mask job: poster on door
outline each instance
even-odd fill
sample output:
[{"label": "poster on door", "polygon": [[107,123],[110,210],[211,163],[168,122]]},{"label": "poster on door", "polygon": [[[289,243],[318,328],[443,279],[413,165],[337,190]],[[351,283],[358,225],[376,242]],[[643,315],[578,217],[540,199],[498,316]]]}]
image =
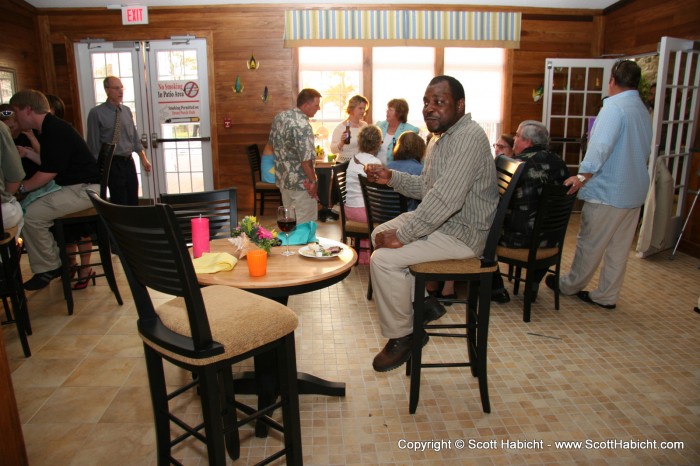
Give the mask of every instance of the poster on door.
[{"label": "poster on door", "polygon": [[197,81],[191,80],[179,80],[175,81],[158,81],[157,96],[159,120],[163,123],[177,124],[186,123],[196,123],[200,121],[200,111],[199,88]]}]

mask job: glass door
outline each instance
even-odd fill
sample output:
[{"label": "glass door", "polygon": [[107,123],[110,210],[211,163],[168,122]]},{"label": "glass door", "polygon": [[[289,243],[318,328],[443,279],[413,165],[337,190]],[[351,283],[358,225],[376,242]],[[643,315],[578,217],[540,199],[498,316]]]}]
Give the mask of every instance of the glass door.
[{"label": "glass door", "polygon": [[[659,198],[657,206],[666,206],[668,211],[655,212],[651,209],[645,208],[642,224],[642,229],[637,246],[638,256],[644,257],[674,246],[682,229],[682,218],[688,198],[688,179],[696,174],[690,173],[692,160],[692,148],[695,137],[699,109],[700,69],[700,52],[696,41],[663,37],[659,45],[659,58],[652,124],[653,128],[652,149],[649,164],[650,177],[652,180],[657,169],[667,171],[673,185],[672,196],[668,199]],[[655,198],[663,195],[661,191],[654,194]]]},{"label": "glass door", "polygon": [[562,156],[572,173],[576,173],[585,154],[588,138],[593,122],[601,107],[603,98],[607,96],[607,85],[615,60],[609,59],[546,59],[543,107],[543,123],[549,128],[551,140],[551,149]]},{"label": "glass door", "polygon": [[152,173],[141,173],[140,163],[135,163],[140,176],[140,196],[155,199],[161,192],[174,193],[213,190],[212,159],[211,155],[206,41],[202,39],[186,38],[169,41],[82,42],[75,45],[80,90],[83,127],[87,129],[87,116],[91,108],[107,100],[102,81],[108,75],[119,77],[124,85],[124,104],[132,109],[144,147],[153,167]]}]

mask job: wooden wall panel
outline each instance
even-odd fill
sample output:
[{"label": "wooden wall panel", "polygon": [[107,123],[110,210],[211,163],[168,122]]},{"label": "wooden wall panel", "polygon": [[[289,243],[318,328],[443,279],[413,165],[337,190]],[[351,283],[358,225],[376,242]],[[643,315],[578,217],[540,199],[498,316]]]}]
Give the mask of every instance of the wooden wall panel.
[{"label": "wooden wall panel", "polygon": [[591,38],[597,34],[596,28],[598,23],[593,21],[593,15],[574,16],[534,15],[523,14],[521,46],[512,52],[512,72],[511,87],[503,92],[510,95],[510,119],[504,122],[503,131],[514,133],[521,121],[528,119],[542,120],[542,100],[534,102],[532,98],[532,91],[540,86],[544,81],[545,62],[547,58],[586,58],[591,56]]},{"label": "wooden wall panel", "polygon": [[654,52],[661,37],[667,36],[690,39],[700,39],[700,0],[679,0],[669,1],[647,0],[635,0],[628,2],[620,2],[618,6],[609,8],[605,15],[606,25],[604,33],[604,54],[630,55]]},{"label": "wooden wall panel", "polygon": [[[605,15],[604,45],[606,54],[630,55],[655,52],[661,37],[666,36],[696,40],[700,40],[700,0],[675,0],[671,2],[661,2],[657,0],[635,0],[628,2],[622,2],[616,7],[609,8]],[[700,258],[700,205],[696,205],[694,215],[690,220],[683,235],[679,249]],[[696,190],[700,188],[700,180],[697,174],[700,167],[700,152],[694,152],[691,172],[689,180],[689,188]],[[682,221],[686,219],[693,199],[689,195],[686,201],[686,210],[682,216]],[[700,133],[696,127],[695,150],[700,149]]]},{"label": "wooden wall panel", "polygon": [[16,70],[16,84],[18,89],[29,88],[42,88],[42,76],[41,71],[43,67],[42,55],[38,46],[39,42],[37,37],[36,12],[34,8],[23,2],[11,0],[3,0],[2,13],[0,20],[0,30],[2,30],[2,46],[0,56],[0,66]]},{"label": "wooden wall panel", "polygon": [[[73,124],[80,125],[70,44],[84,37],[101,37],[107,40],[126,40],[165,39],[173,35],[192,34],[209,39],[212,58],[210,80],[211,84],[213,145],[216,149],[215,187],[239,186],[239,204],[242,212],[252,209],[252,193],[245,149],[250,143],[265,144],[272,117],[278,112],[293,106],[296,77],[293,51],[283,47],[284,9],[302,5],[277,5],[185,7],[154,7],[149,9],[149,25],[122,27],[119,11],[100,9],[35,10],[20,0],[4,0],[20,10],[19,15],[4,15],[0,19],[0,28],[14,30],[0,53],[0,64],[11,62],[21,75],[21,87],[39,87],[60,83],[56,92],[73,112]],[[700,35],[700,0],[676,0],[672,3],[653,0],[625,0],[606,10],[562,10],[519,8],[523,15],[521,48],[509,52],[506,69],[512,73],[506,77],[504,131],[514,131],[523,119],[542,119],[542,102],[534,103],[530,94],[544,81],[545,58],[577,58],[596,57],[602,54],[633,54],[654,51],[660,36],[667,35],[698,39]],[[421,5],[377,5],[351,8],[381,8],[454,9],[504,11],[502,7],[478,6],[436,6],[427,4]],[[262,66],[256,71],[248,71],[244,63],[253,52]],[[246,90],[235,96],[231,88],[239,74]],[[44,75],[41,70],[42,59],[58,60]],[[50,41],[39,48],[25,38],[31,36]],[[262,103],[260,95],[267,84],[271,98],[267,104]],[[222,123],[225,116],[233,118],[233,128],[225,129]],[[41,28],[33,25],[32,13],[41,19]],[[318,5],[303,6],[310,8],[325,8]]]}]

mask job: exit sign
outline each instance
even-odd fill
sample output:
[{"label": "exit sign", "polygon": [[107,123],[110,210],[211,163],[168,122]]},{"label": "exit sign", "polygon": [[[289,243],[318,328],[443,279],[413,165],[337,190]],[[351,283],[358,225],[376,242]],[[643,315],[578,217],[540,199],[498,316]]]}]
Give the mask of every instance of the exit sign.
[{"label": "exit sign", "polygon": [[148,24],[148,11],[147,6],[123,6],[122,9],[122,25],[129,25]]}]

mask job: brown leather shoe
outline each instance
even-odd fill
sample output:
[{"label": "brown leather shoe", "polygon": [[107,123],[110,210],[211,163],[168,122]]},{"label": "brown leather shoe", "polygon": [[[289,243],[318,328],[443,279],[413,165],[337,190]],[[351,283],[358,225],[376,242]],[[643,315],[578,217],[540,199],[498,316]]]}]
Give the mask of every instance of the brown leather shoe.
[{"label": "brown leather shoe", "polygon": [[[413,333],[396,339],[389,339],[382,351],[376,355],[373,361],[373,367],[376,372],[386,372],[397,368],[410,359],[413,342]],[[424,338],[422,344],[424,347],[428,342],[429,338],[427,334],[424,334]]]}]

